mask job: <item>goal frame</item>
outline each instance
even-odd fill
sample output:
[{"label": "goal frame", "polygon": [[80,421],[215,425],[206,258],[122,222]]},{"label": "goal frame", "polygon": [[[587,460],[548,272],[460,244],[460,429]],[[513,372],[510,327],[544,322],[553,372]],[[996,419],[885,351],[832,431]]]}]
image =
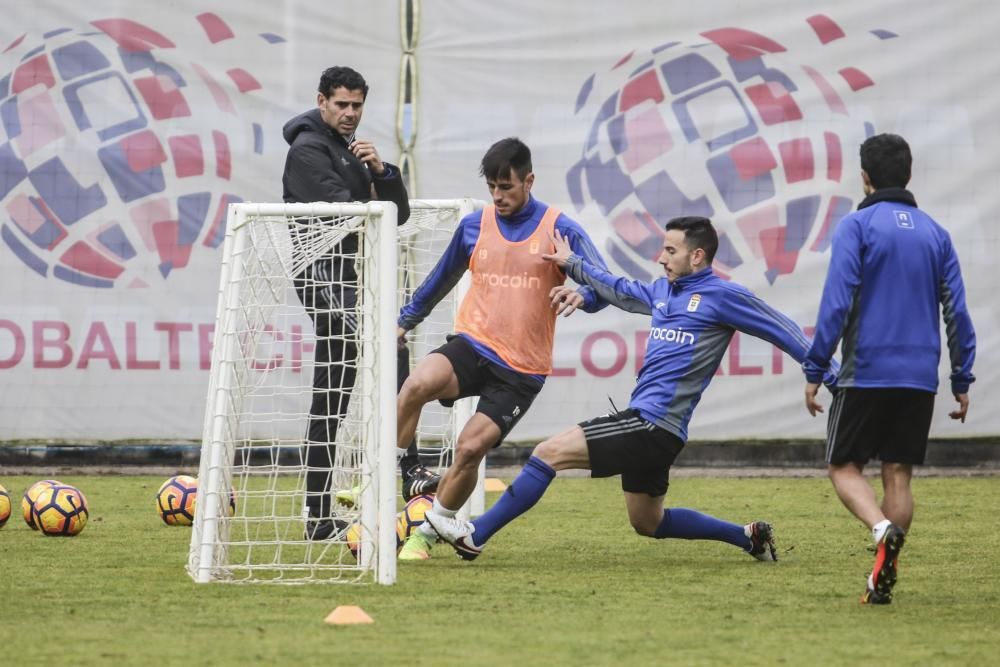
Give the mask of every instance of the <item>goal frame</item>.
[{"label": "goal frame", "polygon": [[[299,216],[340,218],[336,234],[324,242],[333,248],[346,234],[361,231],[365,219],[374,221],[363,233],[364,270],[378,277],[360,306],[361,330],[376,333],[361,337],[359,357],[375,360],[372,373],[359,373],[355,389],[363,396],[377,396],[377,400],[360,400],[364,435],[361,475],[360,521],[371,538],[361,541],[354,578],[283,580],[279,573],[275,583],[348,583],[367,579],[380,584],[394,584],[396,573],[396,345],[396,320],[403,295],[399,277],[405,274],[410,251],[404,252],[405,238],[419,239],[422,231],[435,228],[426,222],[434,218],[411,216],[411,222],[397,228],[397,209],[391,202],[294,204],[242,203],[230,205],[219,282],[215,340],[207,397],[199,475],[199,495],[187,570],[196,582],[227,581],[258,583],[269,581],[251,573],[256,564],[229,560],[230,529],[223,514],[228,504],[237,450],[230,441],[241,423],[228,405],[234,389],[245,390],[237,379],[242,372],[240,317],[259,317],[257,312],[242,313],[239,305],[240,283],[245,276],[245,254],[253,243],[248,225],[252,217],[292,218]],[[430,200],[410,200],[411,211],[429,210],[454,211],[448,238],[464,216],[484,206],[486,202],[470,199]],[[475,398],[458,400],[447,416],[442,436],[454,447],[459,433],[475,410]],[[467,273],[453,291],[452,302],[444,307],[422,341],[424,346],[435,339],[443,320],[452,328],[456,313],[470,281]],[[481,514],[484,508],[485,460],[480,467],[477,487],[460,515]],[[416,265],[417,282],[408,287],[419,285],[428,270],[427,248],[438,248],[439,232],[434,231],[429,246],[423,241],[415,241],[425,255]],[[279,571],[316,565],[308,561],[299,565],[283,563],[275,569]],[[232,575],[235,570],[251,572],[245,580],[235,579]],[[269,238],[274,234],[268,227],[263,234]],[[435,427],[433,419],[430,426],[432,439]]]},{"label": "goal frame", "polygon": [[[239,343],[234,327],[227,326],[228,318],[234,317],[227,298],[234,294],[243,269],[242,263],[232,259],[246,249],[248,238],[246,227],[249,215],[266,216],[376,216],[383,224],[372,225],[364,237],[376,259],[379,278],[376,290],[376,306],[366,302],[361,318],[378,317],[374,344],[366,340],[361,354],[374,354],[377,360],[376,387],[362,387],[362,393],[377,389],[380,400],[374,403],[376,413],[363,419],[367,429],[377,431],[366,433],[365,460],[375,462],[374,471],[361,472],[372,476],[371,484],[363,484],[363,521],[376,526],[377,555],[363,548],[358,560],[362,567],[373,569],[376,583],[388,585],[395,582],[396,572],[395,544],[396,378],[396,282],[397,208],[394,203],[379,201],[367,203],[310,203],[306,204],[234,203],[229,206],[216,317],[216,338],[214,342],[199,475],[199,501],[196,506],[195,522],[188,570],[196,582],[203,583],[221,579],[226,564],[219,562],[219,511],[229,500],[220,497],[224,487],[221,478],[223,465],[233,466],[233,461],[225,461],[225,403],[232,388],[234,372],[232,360],[236,357]],[[370,409],[369,402],[363,401],[362,410]],[[362,374],[361,382],[367,382],[366,374]],[[217,372],[225,364],[226,370]]]}]

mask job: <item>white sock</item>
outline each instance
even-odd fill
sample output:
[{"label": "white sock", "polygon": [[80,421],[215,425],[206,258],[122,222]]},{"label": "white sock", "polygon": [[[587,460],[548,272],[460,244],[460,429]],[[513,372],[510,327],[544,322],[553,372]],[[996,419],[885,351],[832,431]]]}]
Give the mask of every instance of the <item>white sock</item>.
[{"label": "white sock", "polygon": [[458,511],[446,508],[441,504],[437,496],[435,496],[432,507],[431,511],[442,516],[450,517],[454,517]]},{"label": "white sock", "polygon": [[891,523],[888,519],[884,519],[876,524],[872,529],[872,534],[876,545],[880,542]]},{"label": "white sock", "polygon": [[[456,515],[457,511],[446,508],[442,505],[436,496],[435,496],[432,508],[429,511],[441,516],[452,517]],[[427,538],[433,540],[437,538],[437,533],[425,520],[417,529]]]}]

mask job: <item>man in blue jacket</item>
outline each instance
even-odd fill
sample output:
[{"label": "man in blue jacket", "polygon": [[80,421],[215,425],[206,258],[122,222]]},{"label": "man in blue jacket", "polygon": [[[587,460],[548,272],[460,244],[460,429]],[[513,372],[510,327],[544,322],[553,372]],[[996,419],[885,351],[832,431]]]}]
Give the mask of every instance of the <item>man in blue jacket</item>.
[{"label": "man in blue jacket", "polygon": [[718,247],[718,234],[707,217],[680,217],[667,222],[663,250],[658,260],[667,275],[649,284],[617,277],[577,256],[562,238],[555,238],[556,252],[545,257],[559,265],[578,283],[592,287],[600,297],[623,310],[653,315],[645,358],[627,410],[583,422],[539,444],[520,474],[491,509],[471,523],[428,514],[427,521],[466,560],[476,559],[489,537],[529,509],[540,499],[559,469],[591,469],[593,477],[620,476],[630,523],[639,535],[656,538],[705,539],[729,543],[764,561],[777,560],[771,525],[759,520],[741,526],[686,508],[664,508],[670,467],[687,440],[687,426],[694,409],[716,371],[736,330],[767,340],[801,362],[810,344],[797,324],[759,299],[746,288],[713,275],[711,264]]},{"label": "man in blue jacket", "polygon": [[[923,465],[937,387],[940,350],[939,306],[946,326],[951,370],[951,390],[959,405],[949,416],[965,422],[975,349],[975,334],[965,301],[965,292],[958,260],[948,232],[918,207],[912,194],[904,189],[910,178],[912,159],[907,141],[895,134],[879,134],[864,141],[860,153],[865,200],[838,224],[834,234],[831,259],[818,315],[814,342],[803,365],[806,377],[805,404],[811,415],[824,411],[816,400],[817,387],[840,340],[842,357],[838,385],[829,416],[826,457],[830,479],[843,504],[872,530],[877,556],[861,602],[888,605],[896,579],[897,558],[914,515],[910,482],[914,465]],[[879,506],[873,488],[861,475],[866,462],[880,458],[884,498]]]}]

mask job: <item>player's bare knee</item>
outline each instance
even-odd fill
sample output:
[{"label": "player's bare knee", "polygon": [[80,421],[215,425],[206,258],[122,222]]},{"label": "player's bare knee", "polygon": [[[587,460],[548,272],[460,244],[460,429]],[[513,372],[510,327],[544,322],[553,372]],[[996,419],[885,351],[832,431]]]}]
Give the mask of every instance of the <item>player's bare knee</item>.
[{"label": "player's bare knee", "polygon": [[645,537],[654,537],[656,531],[657,525],[650,524],[649,522],[636,519],[630,519],[631,526],[638,535]]},{"label": "player's bare knee", "polygon": [[551,438],[536,445],[532,453],[534,457],[538,458],[555,469],[559,469],[559,465],[564,454],[564,449],[558,439]]},{"label": "player's bare knee", "polygon": [[410,375],[403,384],[398,393],[397,401],[404,406],[422,405],[428,402],[433,392],[433,388],[426,381],[415,375]]},{"label": "player's bare knee", "polygon": [[488,450],[488,447],[483,447],[480,443],[459,442],[455,449],[453,467],[460,470],[477,469],[480,463]]}]

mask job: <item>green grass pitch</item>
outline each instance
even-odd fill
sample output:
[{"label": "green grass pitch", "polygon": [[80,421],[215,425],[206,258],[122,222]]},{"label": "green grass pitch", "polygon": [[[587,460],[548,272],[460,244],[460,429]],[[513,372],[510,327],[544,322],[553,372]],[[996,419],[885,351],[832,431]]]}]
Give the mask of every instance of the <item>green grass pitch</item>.
[{"label": "green grass pitch", "polygon": [[[400,564],[397,585],[236,586],[194,584],[184,572],[191,529],[165,526],[156,515],[154,496],[161,477],[67,476],[62,481],[81,487],[91,503],[91,521],[78,538],[46,538],[28,529],[20,518],[19,496],[36,477],[0,476],[14,501],[14,514],[0,535],[0,656],[9,665],[359,665],[687,665],[862,664],[990,664],[1000,648],[1000,485],[997,477],[916,478],[917,518],[900,559],[900,576],[893,605],[867,608],[858,602],[871,561],[868,532],[841,508],[826,478],[675,478],[667,500],[673,506],[693,507],[741,523],[762,517],[775,523],[780,562],[760,563],[725,543],[640,539],[628,527],[618,481],[559,477],[536,508],[498,535],[475,563],[460,562],[447,545],[436,546],[431,562]],[[322,621],[338,605],[359,605],[376,620],[373,625],[331,627]]]}]

